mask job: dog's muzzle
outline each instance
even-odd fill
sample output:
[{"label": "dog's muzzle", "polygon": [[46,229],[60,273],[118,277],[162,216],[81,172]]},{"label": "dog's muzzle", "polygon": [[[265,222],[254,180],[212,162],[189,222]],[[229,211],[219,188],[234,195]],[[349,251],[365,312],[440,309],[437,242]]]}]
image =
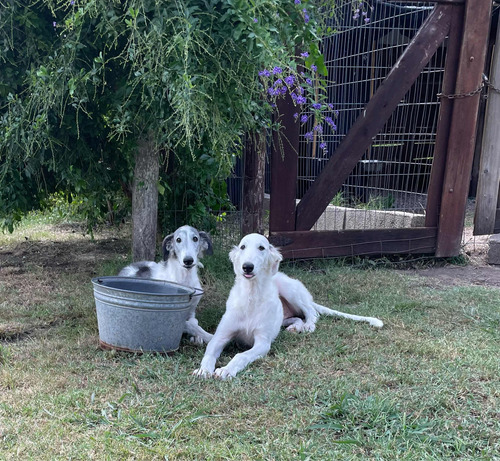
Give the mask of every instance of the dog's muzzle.
[{"label": "dog's muzzle", "polygon": [[193,266],[194,268],[194,259],[191,257],[187,257],[183,259],[183,264],[186,269],[191,269]]},{"label": "dog's muzzle", "polygon": [[253,269],[254,271],[254,265],[251,263],[250,263],[247,262],[242,265],[243,272],[243,276],[246,278],[253,278],[254,276]]}]

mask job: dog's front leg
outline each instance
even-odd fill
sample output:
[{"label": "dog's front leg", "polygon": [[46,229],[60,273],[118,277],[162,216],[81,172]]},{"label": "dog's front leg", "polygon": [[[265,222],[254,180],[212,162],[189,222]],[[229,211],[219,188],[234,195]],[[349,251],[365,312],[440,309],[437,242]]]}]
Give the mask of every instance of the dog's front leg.
[{"label": "dog's front leg", "polygon": [[213,337],[208,344],[203,358],[199,368],[194,371],[192,375],[205,378],[211,377],[214,373],[216,361],[222,352],[226,344],[232,339],[232,335],[221,334],[216,331],[215,335]]},{"label": "dog's front leg", "polygon": [[222,380],[234,378],[237,373],[245,368],[249,364],[260,358],[264,357],[270,351],[271,343],[268,338],[261,337],[259,338],[255,338],[254,345],[252,348],[244,352],[236,354],[230,362],[226,366],[216,369],[214,375]]}]

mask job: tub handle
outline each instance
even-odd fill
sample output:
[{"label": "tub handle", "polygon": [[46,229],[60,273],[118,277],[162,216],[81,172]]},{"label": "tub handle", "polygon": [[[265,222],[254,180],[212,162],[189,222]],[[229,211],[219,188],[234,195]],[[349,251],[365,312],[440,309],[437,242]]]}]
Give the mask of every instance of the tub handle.
[{"label": "tub handle", "polygon": [[196,292],[190,295],[190,300],[192,297],[199,296],[200,296],[204,294],[204,291],[202,289],[194,287],[192,287],[195,291]]}]

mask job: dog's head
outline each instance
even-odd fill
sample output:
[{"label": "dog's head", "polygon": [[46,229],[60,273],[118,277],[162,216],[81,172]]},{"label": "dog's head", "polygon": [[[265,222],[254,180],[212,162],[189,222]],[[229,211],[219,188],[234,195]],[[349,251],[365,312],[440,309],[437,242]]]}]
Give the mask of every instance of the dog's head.
[{"label": "dog's head", "polygon": [[212,242],[208,234],[186,225],[179,228],[172,234],[165,237],[162,244],[163,258],[165,261],[172,257],[177,258],[185,268],[190,269],[198,265],[199,261],[205,254],[209,255],[213,254]]},{"label": "dog's head", "polygon": [[242,239],[237,247],[236,246],[230,251],[229,256],[233,264],[234,273],[238,276],[242,276],[249,280],[259,276],[260,274],[273,275],[277,273],[279,268],[279,264],[282,259],[282,255],[274,246],[270,244],[266,237],[259,234],[249,234]]}]

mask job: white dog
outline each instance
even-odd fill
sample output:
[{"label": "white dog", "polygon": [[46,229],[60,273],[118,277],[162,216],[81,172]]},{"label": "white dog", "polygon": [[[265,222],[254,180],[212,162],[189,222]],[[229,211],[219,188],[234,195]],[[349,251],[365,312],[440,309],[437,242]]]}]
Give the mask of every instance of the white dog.
[{"label": "white dog", "polygon": [[[300,281],[293,279],[277,271],[282,257],[278,250],[263,236],[258,234],[249,234],[242,239],[238,247],[234,247],[229,254],[236,275],[235,282],[227,301],[225,312],[212,339],[209,343],[199,369],[193,372],[194,376],[208,377],[213,376],[223,379],[232,378],[250,363],[267,354],[273,341],[279,333],[281,326],[286,326],[289,331],[315,331],[315,324],[319,314],[335,315],[358,321],[366,321],[376,327],[383,327],[383,322],[376,318],[351,315],[333,310],[315,303],[310,293]],[[238,339],[250,346],[249,350],[238,354],[224,367],[215,369],[216,361],[226,344],[233,339]]]},{"label": "white dog", "polygon": [[[201,289],[201,285],[198,275],[198,267],[203,267],[199,259],[205,254],[213,254],[212,243],[209,235],[190,226],[182,226],[173,233],[165,237],[162,244],[163,256],[164,260],[158,263],[151,261],[143,261],[130,264],[120,271],[119,276],[150,278],[172,282],[191,287]],[[195,316],[196,308],[202,296],[195,295],[192,299],[188,318],[186,322],[184,332],[191,335],[191,340],[199,344],[208,343],[213,336],[200,327]]]}]

